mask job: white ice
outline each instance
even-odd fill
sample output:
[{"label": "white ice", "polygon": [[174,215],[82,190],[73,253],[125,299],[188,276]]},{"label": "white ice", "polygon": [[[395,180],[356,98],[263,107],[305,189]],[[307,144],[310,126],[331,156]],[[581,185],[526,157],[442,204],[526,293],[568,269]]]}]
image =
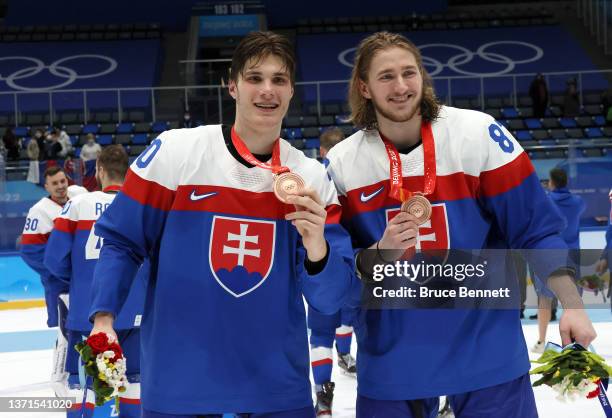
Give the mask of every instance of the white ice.
[{"label": "white ice", "polygon": [[[52,350],[0,353],[0,397],[17,397],[54,396],[49,384]],[[605,416],[598,401],[594,399],[585,399],[570,403],[562,403],[555,399],[555,394],[548,386],[534,388],[540,418],[599,418]],[[10,332],[32,330],[44,330],[45,312],[43,308],[13,311],[0,311],[0,332]],[[341,373],[336,365],[333,370],[333,379],[336,383],[334,402],[334,418],[351,418],[355,416],[356,380]],[[599,322],[594,324],[598,337],[595,343],[598,353],[605,357],[609,364],[612,364],[612,322]],[[0,413],[1,418],[56,418],[65,417],[64,413]],[[531,347],[537,338],[537,325],[523,325],[526,341]],[[559,343],[558,323],[552,323],[549,328],[547,340]],[[532,358],[538,357],[532,354]]]}]

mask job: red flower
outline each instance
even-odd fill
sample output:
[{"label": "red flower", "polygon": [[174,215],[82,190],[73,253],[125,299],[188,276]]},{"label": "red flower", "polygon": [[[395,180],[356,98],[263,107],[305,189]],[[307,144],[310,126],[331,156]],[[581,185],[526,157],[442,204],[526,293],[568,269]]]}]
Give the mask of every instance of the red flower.
[{"label": "red flower", "polygon": [[86,341],[87,345],[91,346],[94,355],[101,353],[108,350],[109,348],[108,336],[104,333],[100,332],[95,334],[88,337]]},{"label": "red flower", "polygon": [[123,353],[121,347],[115,342],[113,342],[113,343],[109,345],[108,350],[110,350],[114,352],[115,353],[114,357],[109,360],[112,364],[113,363],[117,360],[123,357]]},{"label": "red flower", "polygon": [[598,378],[598,380],[594,382],[594,383],[598,385],[596,389],[588,394],[587,393],[587,398],[589,399],[598,397],[600,393],[600,387],[599,385],[600,381]]}]

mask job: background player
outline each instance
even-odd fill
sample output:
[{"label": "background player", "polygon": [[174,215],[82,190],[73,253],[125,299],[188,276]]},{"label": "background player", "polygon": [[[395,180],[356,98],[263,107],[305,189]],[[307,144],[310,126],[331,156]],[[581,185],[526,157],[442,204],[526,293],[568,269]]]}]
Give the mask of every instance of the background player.
[{"label": "background player", "polygon": [[[21,239],[21,256],[28,265],[39,274],[45,294],[45,300],[47,312],[47,327],[58,327],[58,298],[60,294],[68,293],[68,283],[53,276],[44,264],[44,256],[49,236],[52,229],[54,220],[60,215],[63,206],[70,197],[87,192],[84,188],[75,185],[69,186],[68,179],[64,171],[59,166],[50,166],[44,172],[44,187],[49,195],[40,199],[28,212]],[[67,342],[60,330],[55,346],[51,384],[56,388],[61,385],[64,378],[64,366],[67,347]]]},{"label": "background player", "polygon": [[[352,325],[355,313],[355,308],[345,307],[333,315],[324,315],[309,307],[308,312],[308,326],[311,332],[310,336],[311,354],[311,364],[315,386],[316,397],[315,410],[317,416],[327,415],[332,416],[333,393],[335,385],[331,380],[333,364],[332,348],[335,339],[336,345],[338,366],[348,375],[355,376],[356,370],[356,363],[350,352],[353,333]],[[327,167],[329,163],[326,156],[331,148],[344,139],[344,133],[338,128],[332,128],[324,131],[320,137],[320,154],[323,164]]]},{"label": "background player", "polygon": [[[585,204],[582,198],[571,193],[567,187],[567,175],[565,171],[559,168],[555,168],[550,171],[550,178],[548,186],[550,190],[549,195],[565,222],[565,227],[561,232],[561,237],[571,252],[573,260],[576,261],[576,278],[580,277],[579,251],[580,247],[579,237],[580,219],[586,208]],[[539,335],[538,340],[531,350],[537,353],[543,353],[546,342],[546,335],[548,325],[552,319],[554,294],[550,290],[545,287],[540,279],[536,277],[534,280],[538,294],[538,311],[537,315]]]},{"label": "background player", "polygon": [[609,219],[609,223],[606,232],[606,245],[601,257],[596,266],[596,272],[602,276],[608,268],[610,271],[611,281],[609,285],[608,292],[608,297],[610,298],[611,308],[612,306],[612,188],[609,193],[609,197],[611,206]]},{"label": "background player", "polygon": [[[62,301],[68,312],[65,322],[61,328],[68,342],[68,351],[65,369],[68,375],[65,382],[65,396],[75,396],[78,402],[67,413],[69,417],[81,417],[81,409],[85,407],[87,416],[93,413],[94,397],[93,391],[88,391],[87,405],[80,404],[83,397],[82,389],[84,382],[79,381],[79,370],[80,362],[78,352],[71,348],[88,335],[92,328],[89,317],[91,287],[94,271],[104,241],[94,233],[94,224],[104,211],[112,202],[122,185],[129,165],[127,154],[122,145],[110,145],[103,149],[96,163],[96,178],[102,190],[80,195],[68,201],[61,214],[54,222],[54,228],[50,235],[44,259],[44,264],[56,279],[70,283],[69,295],[62,295]],[[127,373],[130,384],[127,391],[121,395],[120,417],[140,417],[139,386],[139,351],[140,347],[139,328],[142,314],[148,269],[142,267],[139,275],[134,281],[128,298],[115,322],[115,329],[119,331],[119,341],[127,360]],[[110,409],[114,407],[114,400],[102,407],[110,410],[106,416],[113,416]]]}]

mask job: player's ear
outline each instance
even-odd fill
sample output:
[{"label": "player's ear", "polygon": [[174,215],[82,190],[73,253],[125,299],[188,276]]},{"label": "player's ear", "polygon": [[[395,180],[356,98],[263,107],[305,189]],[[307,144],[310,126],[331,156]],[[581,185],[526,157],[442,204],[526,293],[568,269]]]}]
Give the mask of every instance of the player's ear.
[{"label": "player's ear", "polygon": [[359,79],[358,82],[358,87],[360,92],[363,97],[367,99],[371,99],[372,97],[369,91],[369,89],[367,85],[363,80]]},{"label": "player's ear", "polygon": [[231,79],[228,82],[228,90],[230,95],[235,99],[237,98],[237,86],[235,81]]}]

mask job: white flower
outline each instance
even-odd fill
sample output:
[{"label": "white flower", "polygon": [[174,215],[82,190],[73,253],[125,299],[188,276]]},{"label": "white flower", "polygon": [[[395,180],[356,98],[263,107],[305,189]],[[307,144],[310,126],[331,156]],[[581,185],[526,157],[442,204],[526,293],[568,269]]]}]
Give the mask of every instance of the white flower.
[{"label": "white flower", "polygon": [[571,382],[572,375],[567,375],[561,382],[552,386],[552,389],[558,393],[557,399],[563,402],[572,401],[585,397],[597,388],[597,385],[590,379],[582,379],[576,386]]},{"label": "white flower", "polygon": [[99,371],[104,372],[107,368],[107,366],[102,355],[98,355],[96,358],[96,365]]}]

